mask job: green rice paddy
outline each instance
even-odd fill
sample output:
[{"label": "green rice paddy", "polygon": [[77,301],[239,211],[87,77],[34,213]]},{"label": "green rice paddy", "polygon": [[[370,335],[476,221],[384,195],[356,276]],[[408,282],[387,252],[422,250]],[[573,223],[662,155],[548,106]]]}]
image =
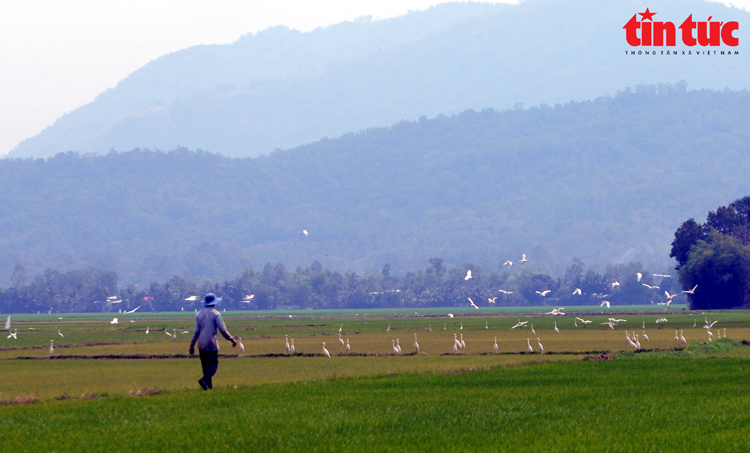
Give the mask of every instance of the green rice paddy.
[{"label": "green rice paddy", "polygon": [[[0,337],[0,440],[9,449],[22,448],[29,451],[142,451],[147,450],[218,451],[502,451],[521,448],[528,451],[750,451],[745,431],[750,348],[741,341],[750,339],[750,313],[742,311],[697,313],[677,308],[628,307],[627,311],[603,310],[599,307],[580,307],[556,318],[537,311],[453,311],[401,310],[326,312],[223,313],[231,334],[243,338],[244,353],[221,338],[222,354],[213,392],[199,391],[200,362],[186,353],[192,333],[193,313],[118,315],[119,325],[110,324],[112,315],[13,315],[12,331],[18,328],[18,340]],[[625,341],[625,331],[639,333],[641,348],[637,352]],[[713,327],[714,341],[708,343],[704,319],[719,322]],[[464,338],[467,347],[453,354],[454,333]],[[296,355],[285,352],[285,335],[295,340]],[[625,319],[613,330],[602,324],[610,317]],[[348,354],[339,344],[338,329],[353,348]],[[403,354],[394,355],[391,340],[400,339]],[[574,327],[575,315],[593,322],[585,326]],[[675,340],[675,330],[681,330],[687,345]],[[48,341],[54,338],[55,352],[50,358]],[[323,341],[333,357],[323,356]],[[544,353],[539,353],[536,338],[544,344]],[[520,319],[528,325],[511,330]],[[656,324],[658,317],[666,317],[669,322]],[[415,352],[414,333],[421,347]],[[527,337],[535,352],[528,353]],[[496,336],[499,352],[493,351]]]}]

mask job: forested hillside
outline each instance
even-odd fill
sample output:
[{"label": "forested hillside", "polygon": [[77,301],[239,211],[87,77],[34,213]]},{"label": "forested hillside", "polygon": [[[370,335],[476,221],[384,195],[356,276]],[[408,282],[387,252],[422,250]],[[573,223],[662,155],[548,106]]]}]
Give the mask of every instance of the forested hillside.
[{"label": "forested hillside", "polygon": [[469,261],[495,272],[506,259],[516,261],[526,252],[533,270],[560,276],[576,256],[589,266],[639,261],[651,271],[667,270],[673,233],[685,218],[695,217],[748,193],[750,96],[747,92],[686,91],[684,85],[642,87],[590,102],[503,111],[487,110],[401,123],[243,160],[184,148],[170,152],[140,150],[96,156],[61,154],[49,159],[7,159],[0,161],[0,264],[5,287],[17,263],[24,266],[29,277],[49,268],[61,271],[89,267],[117,271],[121,284],[165,281],[175,275],[190,274],[196,281],[235,278],[246,266],[282,263],[288,268],[306,267],[316,260],[331,271],[379,271],[387,263],[394,275],[424,267],[430,258],[441,257],[449,268]]},{"label": "forested hillside", "polygon": [[[364,20],[342,23],[304,33],[279,26],[239,38],[234,44],[191,47],[162,57],[142,67],[91,102],[61,117],[56,123],[12,150],[12,157],[45,157],[70,150],[83,153],[131,150],[136,147],[168,150],[182,146],[234,156],[248,157],[372,127],[385,127],[399,121],[487,108],[506,109],[520,103],[530,106],[593,99],[632,85],[686,81],[693,89],[750,89],[750,67],[745,56],[627,56],[624,26],[630,17],[649,6],[658,20],[679,23],[691,14],[701,20],[749,22],[750,13],[709,1],[671,0],[601,2],[597,0],[527,0],[515,5],[453,3],[383,21]],[[743,25],[736,33],[740,43],[745,42]]]}]

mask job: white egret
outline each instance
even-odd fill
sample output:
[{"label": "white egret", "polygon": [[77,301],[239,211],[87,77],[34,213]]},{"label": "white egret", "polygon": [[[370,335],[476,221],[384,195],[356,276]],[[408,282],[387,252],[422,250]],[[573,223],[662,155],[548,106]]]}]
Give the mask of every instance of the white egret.
[{"label": "white egret", "polygon": [[522,257],[520,261],[522,265],[526,262],[528,261],[525,254],[522,254]]},{"label": "white egret", "polygon": [[176,329],[173,329],[173,333],[172,338],[175,342],[177,340]]},{"label": "white egret", "polygon": [[145,333],[148,334],[149,334],[149,330],[150,332],[148,325]]},{"label": "white egret", "polygon": [[51,340],[50,345],[49,352],[50,356],[54,354],[54,344],[53,346],[54,340]]},{"label": "white egret", "polygon": [[634,333],[633,335],[635,339],[636,348],[639,349],[641,348],[641,345],[638,339],[638,338],[637,334]]},{"label": "white egret", "polygon": [[636,273],[637,281],[638,282],[640,282],[643,275],[642,273]]},{"label": "white egret", "polygon": [[653,275],[657,277],[668,278],[672,277],[670,276],[672,275],[664,274],[658,274],[654,273]]},{"label": "white egret", "polygon": [[351,350],[350,344],[349,343],[349,339],[347,339],[346,342],[346,350],[348,354]]},{"label": "white egret", "polygon": [[294,340],[293,337],[291,340],[290,351],[293,355],[295,353],[295,349]]},{"label": "white egret", "polygon": [[392,340],[392,346],[394,354],[398,355],[400,353],[398,348],[397,348],[395,344],[395,340]]},{"label": "white egret", "polygon": [[542,352],[543,354],[544,350],[543,345],[541,343],[540,338],[537,337],[539,349],[541,353]]},{"label": "white egret", "polygon": [[472,273],[470,269],[469,270],[468,269],[465,277],[465,280],[468,280],[472,278]]},{"label": "white egret", "polygon": [[610,302],[606,300],[604,300],[600,305],[600,307],[606,305],[608,309],[609,307],[610,309]]},{"label": "white egret", "polygon": [[559,334],[559,330],[557,326],[556,322],[555,320],[554,326],[554,330],[556,334]]},{"label": "white egret", "polygon": [[532,346],[530,344],[530,340],[531,339],[527,338],[527,345],[528,351],[533,353],[534,352]]},{"label": "white egret", "polygon": [[432,329],[431,324],[430,324],[427,330],[428,332],[432,332]]},{"label": "white egret", "polygon": [[614,289],[616,286],[620,286],[620,283],[617,281],[616,281],[612,283],[611,286]]},{"label": "white egret", "polygon": [[164,333],[165,331],[165,334],[171,337],[172,335],[172,334],[168,332],[166,328],[165,327]]},{"label": "white egret", "polygon": [[344,324],[341,324],[339,329],[338,332],[340,334],[342,333],[343,325]]},{"label": "white egret", "polygon": [[697,284],[690,290],[686,290],[682,291],[683,293],[688,294],[694,294],[695,291],[698,285]]},{"label": "white egret", "polygon": [[495,335],[494,340],[494,352],[497,353],[499,348],[497,342],[497,338]]},{"label": "white egret", "polygon": [[470,302],[470,306],[476,309],[479,309],[479,307],[475,304],[471,298],[468,298],[469,302]]},{"label": "white egret", "polygon": [[631,346],[637,349],[637,346],[635,342],[631,340],[631,339],[627,331],[626,332],[626,340],[630,346]]},{"label": "white egret", "polygon": [[400,345],[400,340],[398,337],[396,340],[396,345],[399,354],[402,354],[402,349]]},{"label": "white egret", "polygon": [[645,331],[646,330],[642,331],[643,336],[647,342],[650,341],[650,340]]},{"label": "white egret", "polygon": [[544,297],[552,291],[548,289],[549,290],[539,291],[535,291],[535,292],[543,297]]},{"label": "white egret", "polygon": [[139,306],[129,311],[126,311],[123,313],[127,314],[131,314],[138,310],[141,306],[140,304]]},{"label": "white egret", "polygon": [[331,358],[331,354],[329,352],[326,348],[325,345],[327,344],[324,342],[322,343],[323,351],[324,355],[328,358]]},{"label": "white egret", "polygon": [[288,353],[289,353],[291,349],[290,346],[288,339],[288,335],[285,335],[285,348],[287,352]]},{"label": "white egret", "polygon": [[339,342],[341,347],[344,347],[345,346],[345,342],[344,341],[341,337],[341,334],[338,334],[338,336]]},{"label": "white egret", "polygon": [[119,325],[119,322],[117,317],[113,318],[110,322],[110,324],[117,325]]},{"label": "white egret", "polygon": [[518,322],[510,329],[514,329],[518,327],[522,327],[528,323],[527,321],[521,322],[519,318]]},{"label": "white egret", "polygon": [[60,337],[64,337],[64,336],[60,330],[58,329],[60,328],[57,328],[57,332]]},{"label": "white egret", "polygon": [[686,340],[683,335],[683,330],[680,330],[680,339],[684,346],[685,345],[687,344]]},{"label": "white egret", "polygon": [[415,340],[414,344],[417,355],[419,352],[419,345],[417,339],[417,335],[415,332],[414,337],[415,335]]},{"label": "white egret", "polygon": [[8,339],[12,338],[17,340],[18,329],[14,329],[16,330],[13,332],[9,332],[9,334],[7,338]]},{"label": "white egret", "polygon": [[577,319],[574,319],[574,326],[577,330],[578,326],[577,323]]},{"label": "white egret", "polygon": [[195,301],[197,300],[197,296],[193,295],[194,296],[190,296],[184,299],[186,301]]},{"label": "white egret", "polygon": [[723,333],[723,338],[727,338],[726,335],[726,328],[724,328]]},{"label": "white egret", "polygon": [[713,335],[711,331],[709,329],[708,334],[708,341],[712,341],[713,339]]},{"label": "white egret", "polygon": [[645,321],[643,321],[642,325],[642,329],[645,329]]},{"label": "white egret", "polygon": [[678,330],[675,330],[675,338],[674,338],[676,343],[679,344],[680,340],[678,334]]},{"label": "white egret", "polygon": [[665,294],[669,301],[671,302],[671,301],[677,294],[677,293],[669,295],[671,294],[667,291],[665,291]]},{"label": "white egret", "polygon": [[694,323],[693,328],[696,328],[696,325],[697,321],[698,320],[694,319]]},{"label": "white egret", "polygon": [[464,349],[466,348],[465,342],[461,333],[460,336],[460,340],[461,348]]},{"label": "white egret", "polygon": [[496,304],[497,295],[496,297],[490,298],[488,298],[488,303],[491,304]]},{"label": "white egret", "polygon": [[11,315],[8,315],[7,319],[6,320],[5,326],[5,330],[10,330],[11,326]]},{"label": "white egret", "polygon": [[513,294],[513,292],[512,291],[502,290],[504,289],[499,289],[498,291],[506,295]]},{"label": "white egret", "polygon": [[239,337],[239,344],[240,348],[243,353],[245,352],[245,348],[242,342],[242,337]]},{"label": "white egret", "polygon": [[300,234],[306,237],[307,236],[309,235],[308,231],[305,229],[304,228]]},{"label": "white egret", "polygon": [[455,353],[458,348],[461,348],[461,344],[458,339],[457,336],[458,335],[454,333],[454,351]]},{"label": "white egret", "polygon": [[488,323],[486,320],[485,329],[488,330],[489,330]]},{"label": "white egret", "polygon": [[513,264],[512,261],[508,260],[503,263],[503,266],[508,265],[512,267]]},{"label": "white egret", "polygon": [[576,288],[573,293],[572,295],[581,295],[582,293],[581,289],[580,288]]},{"label": "white egret", "polygon": [[460,329],[458,330],[463,330],[463,325],[461,321],[460,325]]},{"label": "white egret", "polygon": [[389,324],[386,332],[390,332],[391,328],[391,325]]},{"label": "white egret", "polygon": [[536,336],[536,333],[532,322],[531,327],[531,332],[533,336]]}]

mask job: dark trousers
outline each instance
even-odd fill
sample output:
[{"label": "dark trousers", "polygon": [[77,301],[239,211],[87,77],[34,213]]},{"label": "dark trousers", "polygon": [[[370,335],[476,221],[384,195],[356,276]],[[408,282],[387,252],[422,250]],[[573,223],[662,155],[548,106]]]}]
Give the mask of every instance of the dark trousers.
[{"label": "dark trousers", "polygon": [[216,372],[218,368],[218,356],[219,352],[217,351],[199,350],[199,355],[201,362],[203,373],[203,381],[207,384],[208,388],[212,388],[212,377]]}]

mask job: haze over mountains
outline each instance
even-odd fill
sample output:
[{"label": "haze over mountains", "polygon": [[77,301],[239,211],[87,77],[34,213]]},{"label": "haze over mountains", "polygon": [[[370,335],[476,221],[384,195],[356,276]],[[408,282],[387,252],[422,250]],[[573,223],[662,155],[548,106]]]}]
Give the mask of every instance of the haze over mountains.
[{"label": "haze over mountains", "polygon": [[639,260],[652,271],[667,271],[670,245],[675,229],[690,216],[702,222],[707,212],[748,194],[750,167],[750,94],[746,91],[685,91],[685,85],[624,89],[619,95],[561,106],[501,111],[488,110],[399,123],[250,159],[183,150],[168,153],[140,151],[93,156],[61,155],[48,159],[5,159],[0,162],[0,281],[7,282],[16,263],[24,264],[30,277],[48,267],[60,270],[90,266],[119,272],[121,283],[162,281],[187,272],[197,280],[235,277],[246,266],[280,262],[292,269],[319,261],[330,269],[378,272],[387,262],[394,273],[426,267],[430,258],[441,257],[449,267],[472,261],[488,271],[503,269],[501,262],[526,253],[534,270],[560,275],[576,256],[590,266]]},{"label": "haze over mountains", "polygon": [[[64,116],[40,134],[21,143],[10,155],[14,157],[45,157],[69,150],[85,153],[142,148],[173,149],[180,145],[235,156],[256,156],[278,148],[286,148],[371,127],[391,125],[399,121],[485,108],[507,109],[520,102],[527,106],[591,99],[637,84],[687,81],[690,88],[745,89],[750,85],[750,68],[745,57],[694,56],[654,57],[625,56],[624,25],[633,14],[645,10],[643,2],[621,2],[528,0],[518,5],[446,4],[399,18],[373,22],[365,20],[340,24],[304,33],[278,27],[242,37],[232,45],[200,46],[169,54],[148,64],[90,103]],[[737,20],[744,25],[749,13],[714,3],[694,1],[655,1],[647,4],[659,20],[679,23],[690,14],[699,20]],[[744,42],[743,27],[735,34]]]}]

